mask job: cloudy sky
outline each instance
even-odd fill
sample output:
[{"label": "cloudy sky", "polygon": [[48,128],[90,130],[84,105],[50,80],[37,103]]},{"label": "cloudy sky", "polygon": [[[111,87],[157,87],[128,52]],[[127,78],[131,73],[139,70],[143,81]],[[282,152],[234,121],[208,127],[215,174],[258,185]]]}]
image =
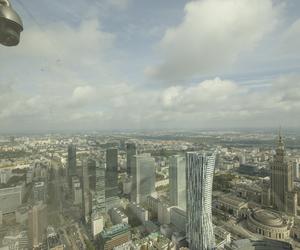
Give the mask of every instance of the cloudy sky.
[{"label": "cloudy sky", "polygon": [[11,0],[14,7],[21,15],[25,26],[20,45],[12,48],[0,46],[0,132],[40,132],[70,130],[135,129],[166,129],[171,128],[182,129],[230,128],[293,127],[300,127],[300,0],[197,0],[193,1],[173,0],[38,0]]}]

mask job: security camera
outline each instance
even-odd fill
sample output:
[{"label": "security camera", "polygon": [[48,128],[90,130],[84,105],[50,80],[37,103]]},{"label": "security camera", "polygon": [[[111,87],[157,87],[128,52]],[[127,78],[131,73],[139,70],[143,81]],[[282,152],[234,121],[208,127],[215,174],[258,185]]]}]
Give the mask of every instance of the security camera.
[{"label": "security camera", "polygon": [[0,44],[4,45],[5,46],[15,46],[19,44],[20,38],[20,34],[23,30],[23,25],[22,21],[20,17],[15,10],[13,10],[10,4],[9,0],[0,0]]}]

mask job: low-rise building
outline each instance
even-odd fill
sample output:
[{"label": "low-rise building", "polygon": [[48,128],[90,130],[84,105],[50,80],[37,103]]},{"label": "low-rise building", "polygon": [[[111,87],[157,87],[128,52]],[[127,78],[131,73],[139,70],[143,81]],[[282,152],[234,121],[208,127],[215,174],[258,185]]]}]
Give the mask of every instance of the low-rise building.
[{"label": "low-rise building", "polygon": [[113,224],[118,224],[127,223],[128,225],[128,217],[124,214],[125,213],[120,210],[122,209],[117,208],[114,208],[110,209],[109,213],[111,220]]},{"label": "low-rise building", "polygon": [[116,247],[126,243],[130,241],[131,240],[131,236],[130,229],[129,225],[124,223],[125,224],[119,224],[115,225],[110,228],[103,230],[100,234],[100,249],[103,250],[112,250]]}]

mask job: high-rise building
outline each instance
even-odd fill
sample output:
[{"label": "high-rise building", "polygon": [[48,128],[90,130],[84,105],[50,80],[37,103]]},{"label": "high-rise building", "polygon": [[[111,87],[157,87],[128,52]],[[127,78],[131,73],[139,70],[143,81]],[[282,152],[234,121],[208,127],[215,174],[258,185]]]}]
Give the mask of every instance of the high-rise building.
[{"label": "high-rise building", "polygon": [[71,177],[77,175],[76,164],[76,146],[71,144],[68,147],[68,162],[67,160],[68,168],[68,173],[69,177]]},{"label": "high-rise building", "polygon": [[213,231],[212,216],[212,191],[213,177],[215,165],[216,153],[208,153],[188,152],[186,155],[186,170],[187,206],[188,224],[187,229],[189,241],[189,249],[194,250],[200,250],[198,249],[206,250],[215,248],[215,239]]},{"label": "high-rise building", "polygon": [[177,155],[176,156],[172,156],[170,159],[169,175],[170,193],[170,200],[172,205],[177,206],[185,210],[186,208],[186,181],[185,177],[186,161],[185,157]]},{"label": "high-rise building", "polygon": [[145,202],[147,198],[147,196],[153,195],[155,192],[155,161],[153,157],[152,158],[150,154],[144,154],[140,155],[137,155],[133,157],[132,166],[132,182],[131,201],[136,202],[137,204]]},{"label": "high-rise building", "polygon": [[82,165],[82,209],[83,217],[86,223],[89,221],[90,210],[90,187],[89,180],[90,182],[88,170],[88,165],[87,161],[84,161]]},{"label": "high-rise building", "polygon": [[35,184],[34,182],[33,191],[33,197],[35,202],[40,202],[38,201],[46,202],[46,187],[44,182],[36,182]]},{"label": "high-rise building", "polygon": [[47,227],[47,207],[46,205],[39,203],[41,204],[34,205],[28,214],[28,224],[29,222],[28,229],[28,233],[30,245],[31,245],[33,249],[36,248],[40,247],[43,242],[43,236]]},{"label": "high-rise building", "polygon": [[95,190],[96,186],[96,167],[97,161],[94,159],[90,159],[92,158],[88,159],[87,163],[88,167],[88,171],[89,181],[90,189]]},{"label": "high-rise building", "polygon": [[107,199],[115,197],[118,195],[118,150],[115,148],[111,148],[106,150],[106,164],[105,183],[105,195]]},{"label": "high-rise building", "polygon": [[97,212],[102,214],[106,212],[106,191],[105,193],[106,187],[105,189],[106,181],[106,175],[105,177],[106,172],[104,166],[105,165],[101,162],[97,162],[96,169],[96,188],[94,193],[93,202],[93,213],[96,209]]},{"label": "high-rise building", "polygon": [[295,201],[297,201],[296,193],[294,192],[293,179],[293,169],[291,164],[287,160],[285,154],[285,149],[282,137],[280,133],[279,134],[278,143],[275,155],[271,164],[271,200],[272,206],[276,209],[280,211],[294,214],[296,209]]},{"label": "high-rise building", "polygon": [[131,174],[131,166],[132,164],[133,156],[137,155],[137,151],[136,144],[134,143],[127,143],[126,145],[127,161],[127,175],[130,176]]}]

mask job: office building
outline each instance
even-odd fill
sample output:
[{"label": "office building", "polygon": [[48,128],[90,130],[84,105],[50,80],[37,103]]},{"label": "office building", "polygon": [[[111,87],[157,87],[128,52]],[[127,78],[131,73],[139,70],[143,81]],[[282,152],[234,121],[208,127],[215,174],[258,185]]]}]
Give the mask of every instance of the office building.
[{"label": "office building", "polygon": [[72,177],[72,185],[73,197],[73,201],[75,205],[79,205],[82,204],[82,190],[80,181],[78,177],[77,176],[73,176],[75,177]]},{"label": "office building", "polygon": [[[89,221],[90,209],[90,182],[88,170],[88,165],[87,161],[83,161],[82,168],[82,209],[83,217],[86,223]],[[96,176],[95,177],[96,179]]]},{"label": "office building", "polygon": [[215,248],[215,239],[213,231],[212,216],[212,191],[213,177],[215,165],[216,153],[208,153],[188,152],[186,155],[186,159],[187,163],[186,170],[187,196],[187,209],[188,221],[187,230],[189,241],[189,250],[197,250],[201,249],[206,250]]},{"label": "office building", "polygon": [[14,212],[22,203],[23,193],[23,186],[17,186],[13,187],[0,189],[0,212],[1,210],[3,214]]},{"label": "office building", "polygon": [[115,148],[111,148],[106,150],[106,164],[105,183],[105,195],[107,199],[116,197],[118,194],[118,150]]},{"label": "office building", "polygon": [[87,163],[88,171],[89,181],[90,189],[94,191],[96,188],[96,171],[97,161],[94,159],[90,159],[92,158],[88,159]]},{"label": "office building", "polygon": [[146,201],[147,200],[147,196],[152,196],[155,192],[155,161],[153,157],[152,158],[150,154],[144,154],[140,155],[137,155],[133,157],[132,166],[132,182],[131,201],[138,203],[142,203]]},{"label": "office building", "polygon": [[170,159],[169,175],[170,195],[170,200],[172,205],[174,206],[178,206],[185,210],[186,208],[186,184],[185,175],[186,161],[185,157],[177,155],[176,156],[172,156]]},{"label": "office building", "polygon": [[111,209],[110,209],[109,213],[111,220],[114,225],[117,224],[127,223],[128,225],[128,218],[121,209],[117,208],[113,208]]},{"label": "office building", "polygon": [[41,204],[34,205],[30,211],[29,210],[28,219],[28,224],[29,222],[28,229],[29,242],[33,249],[34,248],[40,247],[43,242],[43,236],[47,227],[47,206],[43,204],[39,203]]},{"label": "office building", "polygon": [[101,244],[100,249],[103,250],[112,250],[116,247],[124,244],[130,241],[131,240],[131,236],[130,229],[129,225],[124,223],[125,224],[119,224],[115,225],[110,228],[103,230],[100,234],[100,240]]},{"label": "office building", "polygon": [[44,182],[36,182],[35,184],[34,182],[33,190],[33,194],[34,202],[37,202],[41,201],[42,202],[46,202],[46,186]]},{"label": "office building", "polygon": [[100,162],[97,162],[96,169],[96,187],[92,200],[92,208],[93,212],[96,212],[102,214],[106,212],[106,191],[105,187],[106,177],[106,172],[104,166],[104,164]]},{"label": "office building", "polygon": [[296,215],[297,211],[297,195],[294,191],[293,178],[293,169],[291,164],[287,161],[285,153],[285,149],[282,137],[280,133],[279,134],[278,143],[275,155],[271,164],[271,203],[274,209],[294,215]]},{"label": "office building", "polygon": [[187,216],[186,211],[179,207],[173,206],[170,210],[170,222],[175,226],[177,231],[180,232],[184,232],[185,234],[186,230],[187,220]]},{"label": "office building", "polygon": [[127,162],[127,175],[130,176],[131,176],[131,166],[133,158],[133,156],[137,155],[137,151],[136,144],[134,143],[127,143],[126,146]]},{"label": "office building", "polygon": [[67,160],[68,172],[69,177],[71,177],[77,175],[76,160],[76,146],[71,144],[71,145],[68,146],[68,156]]}]

